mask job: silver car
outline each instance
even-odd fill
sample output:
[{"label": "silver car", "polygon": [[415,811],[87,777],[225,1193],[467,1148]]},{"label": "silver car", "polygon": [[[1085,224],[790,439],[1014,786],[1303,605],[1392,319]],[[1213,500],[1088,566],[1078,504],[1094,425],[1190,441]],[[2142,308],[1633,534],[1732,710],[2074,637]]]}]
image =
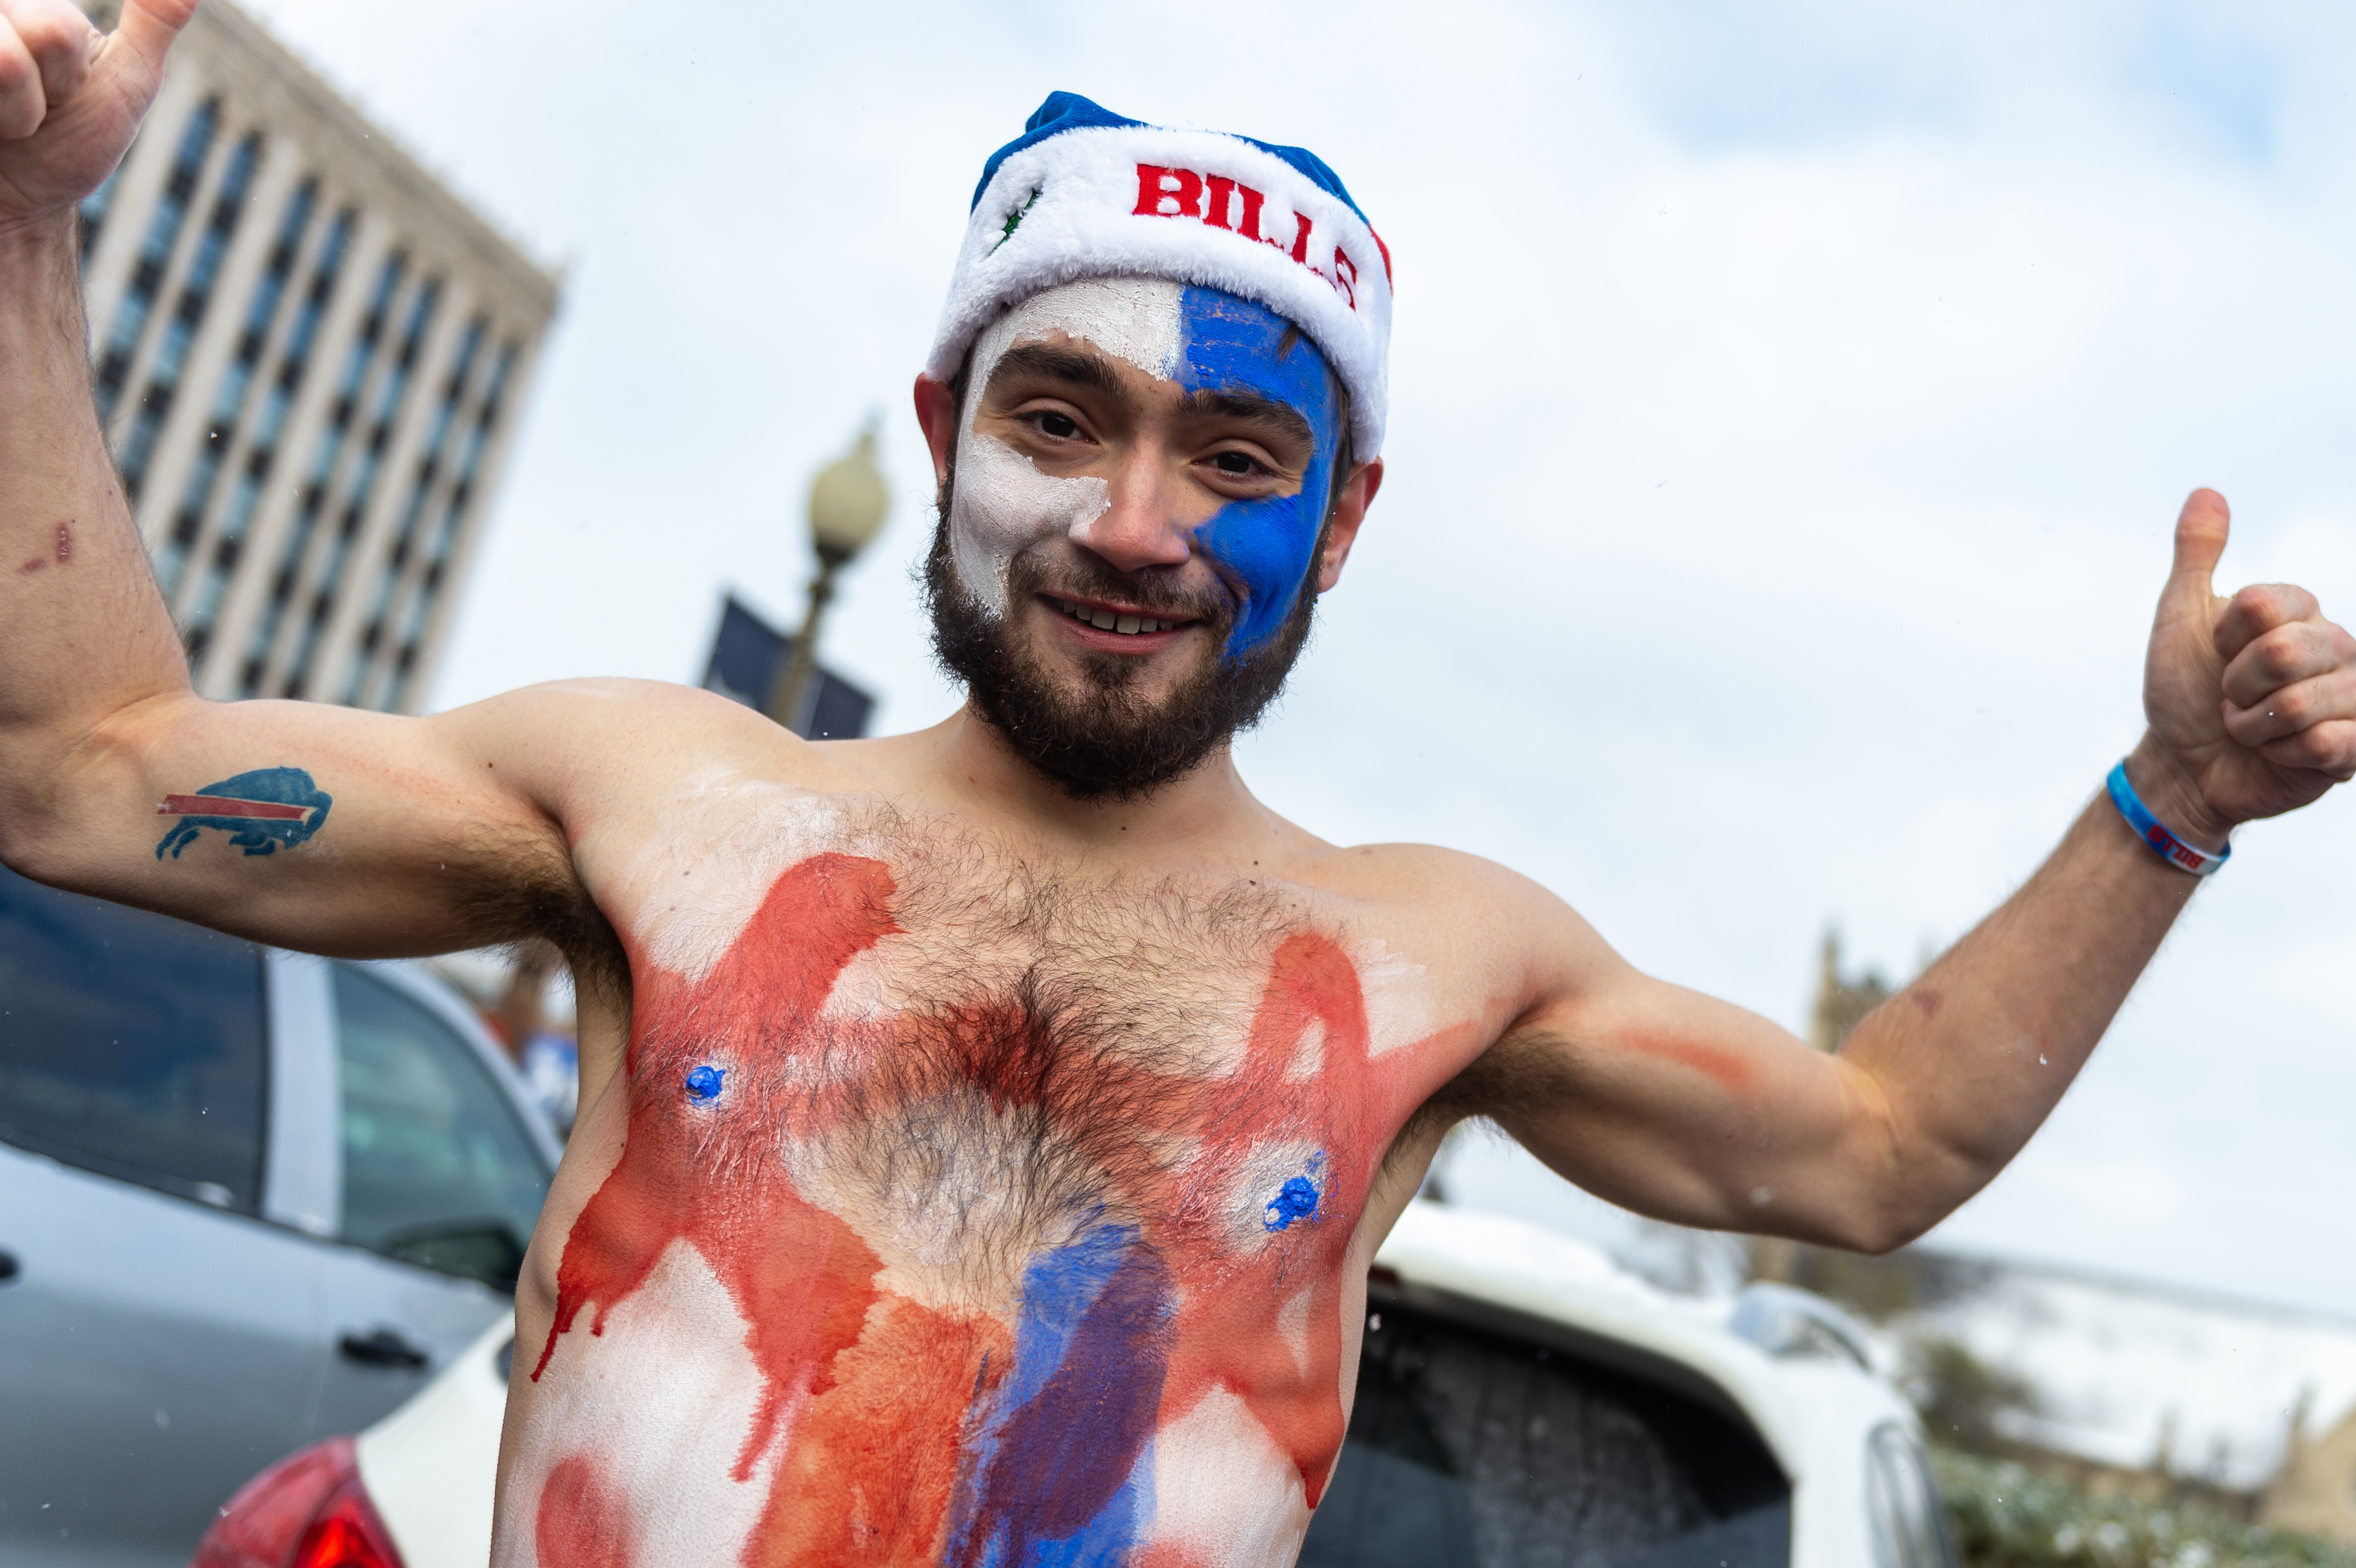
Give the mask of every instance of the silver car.
[{"label": "silver car", "polygon": [[361,1430],[406,1400],[511,1308],[512,1285],[559,1151],[492,1040],[450,990],[412,965],[332,962],[260,947],[187,924],[44,888],[0,869],[0,1562],[28,1568],[179,1568],[227,1499],[260,1468],[323,1435]]}]

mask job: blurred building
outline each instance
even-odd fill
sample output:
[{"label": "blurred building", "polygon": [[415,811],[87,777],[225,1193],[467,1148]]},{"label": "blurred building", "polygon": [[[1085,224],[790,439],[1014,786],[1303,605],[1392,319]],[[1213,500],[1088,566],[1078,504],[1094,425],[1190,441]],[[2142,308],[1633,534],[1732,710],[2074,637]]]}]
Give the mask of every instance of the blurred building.
[{"label": "blurred building", "polygon": [[1863,1018],[1892,995],[1894,990],[1879,972],[1869,968],[1853,976],[1842,973],[1841,940],[1837,928],[1828,928],[1822,940],[1818,986],[1811,1019],[1810,1043],[1821,1051],[1836,1051]]},{"label": "blurred building", "polygon": [[[705,688],[766,711],[769,694],[792,656],[795,640],[772,626],[730,594],[725,598],[703,684]],[[864,736],[876,700],[873,696],[821,666],[812,685],[809,713],[793,728],[809,739],[848,739]]]},{"label": "blurred building", "polygon": [[[82,259],[96,402],[118,470],[205,696],[294,697],[411,712],[423,701],[522,401],[536,350],[559,302],[559,281],[460,200],[246,15],[221,0],[207,0],[177,43],[161,91],[123,166],[81,208]],[[91,12],[111,26],[112,0]]]}]

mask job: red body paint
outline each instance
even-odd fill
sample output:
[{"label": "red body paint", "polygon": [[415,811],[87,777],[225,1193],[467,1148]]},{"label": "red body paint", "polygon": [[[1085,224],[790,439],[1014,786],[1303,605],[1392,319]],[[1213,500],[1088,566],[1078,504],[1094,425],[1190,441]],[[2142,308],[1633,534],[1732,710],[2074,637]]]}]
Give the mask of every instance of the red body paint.
[{"label": "red body paint", "polygon": [[[531,1379],[540,1380],[584,1311],[594,1306],[591,1332],[646,1283],[668,1248],[684,1242],[707,1263],[738,1307],[765,1386],[733,1474],[747,1481],[788,1422],[793,1429],[744,1563],[791,1565],[939,1561],[959,1530],[969,1556],[981,1547],[972,1521],[1032,1541],[1063,1540],[1117,1490],[1150,1430],[1023,1435],[1023,1412],[1060,1425],[1116,1420],[1084,1400],[1041,1392],[1011,1417],[995,1404],[1017,1347],[999,1316],[940,1312],[878,1286],[882,1260],[846,1221],[806,1200],[788,1179],[781,1146],[894,1109],[886,1098],[980,1090],[996,1112],[1038,1105],[1072,1119],[1061,1131],[1125,1185],[1118,1194],[1149,1271],[1139,1287],[1173,1296],[1174,1317],[1152,1320],[1150,1303],[1124,1308],[1167,1351],[1166,1376],[1119,1421],[1166,1425],[1219,1387],[1239,1395],[1317,1501],[1344,1435],[1340,1370],[1346,1254],[1383,1153],[1420,1093],[1405,1073],[1371,1063],[1365,1005],[1355,967],[1337,944],[1316,933],[1290,936],[1277,949],[1238,1068],[1205,1082],[1161,1080],[1116,1058],[1087,1057],[1088,1115],[1071,1113],[1072,1046],[1004,1003],[938,1004],[923,1017],[814,1026],[844,965],[899,928],[889,909],[894,880],[880,861],[823,853],[787,869],[723,958],[699,982],[648,974],[626,1067],[629,1116],[622,1157],[574,1222],[560,1260],[555,1316]],[[1253,1192],[1252,1244],[1237,1246],[1236,1179],[1273,1143],[1319,1148],[1314,1211],[1281,1227],[1260,1226]],[[1014,1463],[1010,1494],[1037,1517],[989,1525],[982,1494]],[[1280,1313],[1307,1290],[1305,1356],[1276,1327]],[[1166,1165],[1139,1157],[1148,1134],[1191,1155]],[[687,1074],[702,1066],[725,1074],[707,1104],[691,1091]],[[976,1435],[987,1426],[1001,1462],[977,1473]],[[1293,1074],[1311,1030],[1323,1030],[1315,1071]]]},{"label": "red body paint", "polygon": [[1682,1038],[1629,1029],[1617,1037],[1628,1047],[1677,1062],[1710,1077],[1730,1092],[1740,1093],[1749,1089],[1756,1076],[1756,1063],[1738,1053]]},{"label": "red body paint", "polygon": [[304,820],[314,808],[308,805],[219,796],[168,794],[155,813],[164,816],[200,815],[212,816],[277,820]]},{"label": "red body paint", "polygon": [[577,1453],[559,1463],[548,1477],[535,1516],[535,1545],[538,1561],[547,1568],[629,1568],[624,1534],[626,1515],[621,1503],[590,1456]]}]

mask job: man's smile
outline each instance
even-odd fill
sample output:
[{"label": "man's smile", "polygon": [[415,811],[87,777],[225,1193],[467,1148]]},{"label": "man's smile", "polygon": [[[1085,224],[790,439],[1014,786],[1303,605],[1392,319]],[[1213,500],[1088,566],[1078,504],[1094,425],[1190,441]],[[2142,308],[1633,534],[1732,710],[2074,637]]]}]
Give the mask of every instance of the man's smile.
[{"label": "man's smile", "polygon": [[1058,612],[1070,635],[1086,647],[1131,654],[1150,653],[1168,645],[1196,621],[1192,617],[1174,617],[1166,613],[1148,613],[1143,608],[1103,600],[1083,599],[1042,593],[1040,601]]}]

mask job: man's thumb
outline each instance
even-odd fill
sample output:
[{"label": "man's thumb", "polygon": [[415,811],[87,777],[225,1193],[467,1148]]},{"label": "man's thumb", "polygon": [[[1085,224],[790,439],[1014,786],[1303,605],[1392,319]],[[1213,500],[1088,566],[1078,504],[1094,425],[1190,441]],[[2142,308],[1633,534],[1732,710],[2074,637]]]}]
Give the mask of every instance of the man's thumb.
[{"label": "man's thumb", "polygon": [[111,42],[127,48],[146,69],[145,74],[151,80],[160,74],[164,58],[177,33],[186,27],[197,9],[198,0],[125,0]]},{"label": "man's thumb", "polygon": [[2189,601],[2205,613],[2213,596],[2212,578],[2229,538],[2230,510],[2221,494],[2206,487],[2194,490],[2183,506],[2175,528],[2173,564],[2167,596],[2172,602]]}]

